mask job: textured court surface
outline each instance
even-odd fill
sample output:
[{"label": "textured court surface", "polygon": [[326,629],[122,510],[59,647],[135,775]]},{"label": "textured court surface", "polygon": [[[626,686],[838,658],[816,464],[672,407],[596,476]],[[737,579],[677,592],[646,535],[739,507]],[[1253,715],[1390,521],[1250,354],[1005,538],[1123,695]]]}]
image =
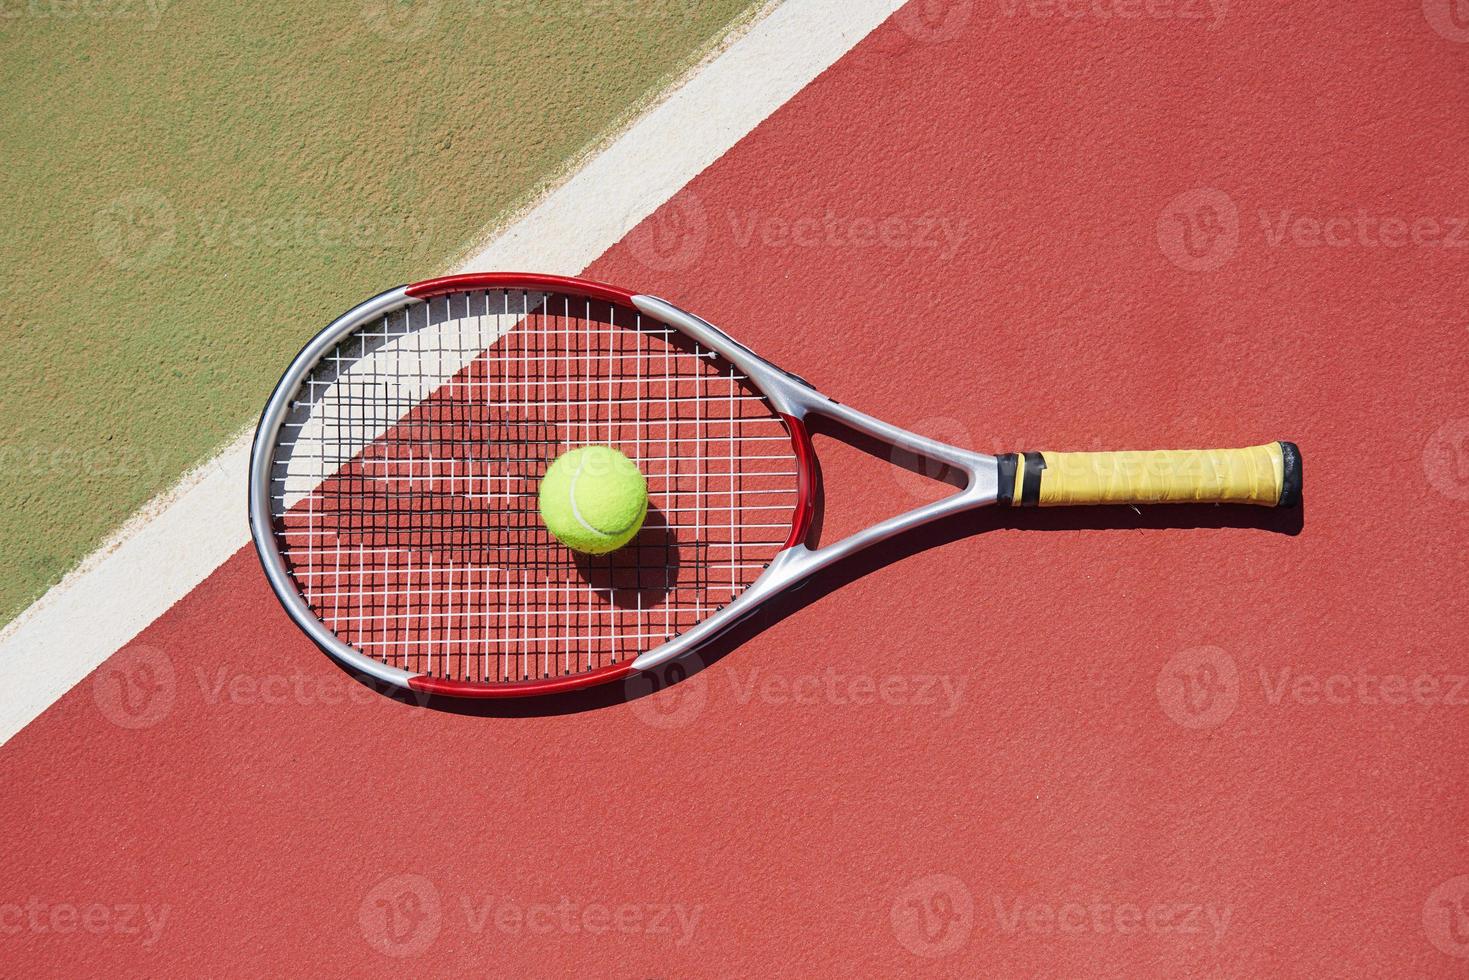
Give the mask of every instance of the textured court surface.
[{"label": "textured court surface", "polygon": [[[457,715],[380,698],[345,678],[289,624],[245,551],[0,750],[0,819],[8,830],[0,940],[9,972],[39,976],[119,969],[163,975],[258,972],[682,975],[1458,975],[1469,952],[1469,844],[1464,840],[1466,545],[1469,485],[1463,145],[1468,30],[1430,2],[1337,9],[1173,6],[1165,15],[1101,16],[1127,8],[957,4],[909,8],[859,46],[588,271],[690,307],[849,404],[980,451],[1299,443],[1307,467],[1304,521],[1262,510],[1017,512],[975,516],[844,567],[742,634],[743,644],[671,690]],[[824,442],[828,538],[929,497],[920,477]]]}]

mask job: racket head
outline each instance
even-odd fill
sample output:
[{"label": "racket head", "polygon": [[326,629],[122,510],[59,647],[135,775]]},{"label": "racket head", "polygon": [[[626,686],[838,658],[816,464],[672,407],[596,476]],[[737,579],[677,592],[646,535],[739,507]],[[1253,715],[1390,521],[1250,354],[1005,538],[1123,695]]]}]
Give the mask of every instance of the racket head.
[{"label": "racket head", "polygon": [[[325,651],[361,675],[402,688],[461,697],[513,697],[561,692],[613,681],[680,655],[735,622],[771,591],[755,587],[780,555],[804,539],[814,499],[814,457],[784,376],[711,326],[665,304],[606,284],[565,277],[495,273],[441,278],[388,291],[343,314],[305,346],[289,366],[263,411],[250,462],[251,532],[271,586],[293,620]],[[586,444],[614,444],[638,463],[649,481],[650,517],[634,542],[608,556],[575,555],[550,537],[535,508],[540,475],[561,452]]]}]

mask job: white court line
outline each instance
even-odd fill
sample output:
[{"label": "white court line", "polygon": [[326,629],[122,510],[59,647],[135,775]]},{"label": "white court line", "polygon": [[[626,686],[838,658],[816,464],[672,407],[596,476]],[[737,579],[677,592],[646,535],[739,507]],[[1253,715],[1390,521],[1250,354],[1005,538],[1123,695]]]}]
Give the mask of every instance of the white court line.
[{"label": "white court line", "polygon": [[[687,77],[578,171],[466,261],[460,271],[495,270],[577,274],[901,7],[903,0],[785,0],[719,54]],[[136,513],[113,537],[0,632],[0,745],[11,737],[194,588],[249,541],[246,495],[250,432]]]},{"label": "white court line", "polygon": [[[490,332],[484,331],[484,315],[474,314],[447,319],[415,329],[383,329],[383,346],[351,361],[322,389],[313,389],[313,412],[297,425],[291,436],[297,450],[290,455],[282,482],[282,508],[289,510],[321,486],[324,475],[332,475],[401,420],[416,405],[458,373],[520,320],[520,315],[494,313]],[[539,307],[545,293],[524,294],[530,306]],[[356,410],[343,404],[355,399],[359,406]],[[407,462],[411,479],[414,462]]]}]

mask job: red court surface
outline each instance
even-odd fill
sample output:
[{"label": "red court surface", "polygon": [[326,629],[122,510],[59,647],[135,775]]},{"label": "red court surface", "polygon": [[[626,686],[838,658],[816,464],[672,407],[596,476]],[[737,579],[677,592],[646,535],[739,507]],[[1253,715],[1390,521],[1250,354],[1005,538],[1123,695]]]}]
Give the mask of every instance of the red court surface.
[{"label": "red court surface", "polygon": [[[1469,514],[1469,293],[1463,179],[1469,50],[1415,2],[1230,7],[1226,14],[1100,16],[1130,7],[963,4],[887,23],[587,272],[690,307],[848,404],[979,451],[1226,446],[1295,439],[1306,461],[1304,516],[1241,508],[1011,512],[969,517],[837,569],[723,646],[707,669],[672,687],[454,713],[379,697],[351,681],[290,625],[246,550],[0,750],[0,817],[11,841],[0,874],[0,958],[8,975],[430,974],[672,976],[818,975],[1081,976],[1462,976],[1469,953],[1465,519]],[[825,441],[826,539],[928,498],[920,478]]]}]

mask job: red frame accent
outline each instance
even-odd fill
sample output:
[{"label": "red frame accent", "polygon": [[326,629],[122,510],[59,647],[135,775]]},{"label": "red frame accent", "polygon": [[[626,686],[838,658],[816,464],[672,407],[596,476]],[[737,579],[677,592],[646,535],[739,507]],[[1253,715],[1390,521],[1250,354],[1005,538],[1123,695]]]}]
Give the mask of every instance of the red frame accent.
[{"label": "red frame accent", "polygon": [[455,275],[426,280],[406,287],[407,294],[412,297],[423,299],[455,292],[484,289],[510,289],[521,288],[541,291],[567,293],[613,303],[629,304],[635,293],[612,285],[578,278],[528,273],[500,273],[496,272]]},{"label": "red frame accent", "polygon": [[612,665],[582,674],[508,683],[471,682],[420,675],[409,678],[408,685],[412,690],[433,695],[475,699],[508,698],[563,693],[621,679],[635,673],[630,662]]},{"label": "red frame accent", "polygon": [[807,428],[799,417],[782,414],[782,418],[790,433],[798,467],[798,499],[792,517],[792,531],[782,550],[788,549],[804,542],[814,516],[816,493],[815,453]]}]

